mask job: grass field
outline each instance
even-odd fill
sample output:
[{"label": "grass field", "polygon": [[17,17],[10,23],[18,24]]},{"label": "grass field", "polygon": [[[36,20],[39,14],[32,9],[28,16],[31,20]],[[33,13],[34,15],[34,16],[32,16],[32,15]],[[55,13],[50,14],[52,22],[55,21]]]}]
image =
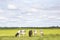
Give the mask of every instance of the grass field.
[{"label": "grass field", "polygon": [[[40,29],[36,29],[38,33],[37,34],[35,37],[33,33],[32,37],[30,37],[28,36],[28,32],[29,30],[33,30],[34,32],[34,29],[23,29],[26,30],[26,35],[22,36],[22,35],[19,37],[15,37],[16,32],[19,30],[19,29],[0,29],[0,40],[60,40],[60,29],[43,29],[44,35],[42,38],[40,35]],[[22,29],[20,29],[20,30],[21,30]]]}]

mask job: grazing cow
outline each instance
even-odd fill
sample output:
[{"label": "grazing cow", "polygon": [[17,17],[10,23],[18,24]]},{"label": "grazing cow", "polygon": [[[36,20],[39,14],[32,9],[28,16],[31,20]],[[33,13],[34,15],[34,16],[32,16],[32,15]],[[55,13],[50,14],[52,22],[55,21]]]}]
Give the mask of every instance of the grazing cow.
[{"label": "grazing cow", "polygon": [[29,30],[29,37],[33,36],[32,35],[32,30]]},{"label": "grazing cow", "polygon": [[37,33],[37,30],[34,30],[34,37]]},{"label": "grazing cow", "polygon": [[24,36],[25,32],[25,30],[19,30],[15,35],[15,37],[19,36],[19,38],[21,34],[22,35]]},{"label": "grazing cow", "polygon": [[42,29],[40,29],[41,38],[42,37],[43,37],[44,34]]}]

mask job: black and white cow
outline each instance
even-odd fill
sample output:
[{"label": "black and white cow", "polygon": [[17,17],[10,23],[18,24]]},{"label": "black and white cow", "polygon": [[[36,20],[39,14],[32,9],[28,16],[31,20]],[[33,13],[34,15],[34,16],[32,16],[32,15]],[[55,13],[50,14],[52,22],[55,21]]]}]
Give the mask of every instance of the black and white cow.
[{"label": "black and white cow", "polygon": [[22,35],[24,36],[25,34],[25,30],[18,30],[18,31],[15,35],[15,37],[19,36],[19,38],[21,34]]}]

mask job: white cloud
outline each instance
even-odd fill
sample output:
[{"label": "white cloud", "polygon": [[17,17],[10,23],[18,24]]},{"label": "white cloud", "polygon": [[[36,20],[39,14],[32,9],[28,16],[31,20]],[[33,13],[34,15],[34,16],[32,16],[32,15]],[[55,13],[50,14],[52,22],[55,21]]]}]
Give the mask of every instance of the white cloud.
[{"label": "white cloud", "polygon": [[39,19],[42,20],[48,20],[48,15],[43,14],[45,15],[40,15]]},{"label": "white cloud", "polygon": [[0,17],[0,19],[6,19],[4,17]]},{"label": "white cloud", "polygon": [[34,21],[27,21],[29,20],[25,21],[28,23],[32,23]]},{"label": "white cloud", "polygon": [[57,17],[55,16],[50,16],[47,18],[51,19],[55,19]]},{"label": "white cloud", "polygon": [[18,21],[15,19],[9,19],[11,20],[7,20],[10,21]]},{"label": "white cloud", "polygon": [[58,17],[57,16],[45,15],[41,15],[40,18],[42,20],[54,20]]},{"label": "white cloud", "polygon": [[0,8],[0,13],[3,13],[5,11],[1,9]]},{"label": "white cloud", "polygon": [[8,4],[8,9],[17,9],[16,5],[12,4]]},{"label": "white cloud", "polygon": [[24,16],[17,16],[21,18]]},{"label": "white cloud", "polygon": [[0,20],[1,23],[8,22],[5,20]]},{"label": "white cloud", "polygon": [[47,15],[42,15],[42,17],[47,17]]},{"label": "white cloud", "polygon": [[27,10],[30,12],[37,12],[39,10],[35,8],[31,8]]},{"label": "white cloud", "polygon": [[8,19],[5,17],[0,17],[0,19]]},{"label": "white cloud", "polygon": [[53,13],[60,13],[60,10],[40,10],[40,13],[46,14]]},{"label": "white cloud", "polygon": [[35,11],[39,11],[38,10],[34,8],[30,9],[35,12]]},{"label": "white cloud", "polygon": [[16,17],[23,18],[23,16],[22,16],[18,16]]},{"label": "white cloud", "polygon": [[27,15],[32,15],[32,13],[27,13]]},{"label": "white cloud", "polygon": [[27,0],[28,1],[25,0],[24,3],[31,3],[31,1]]},{"label": "white cloud", "polygon": [[60,17],[59,17],[57,18],[55,19],[59,19],[60,21]]}]

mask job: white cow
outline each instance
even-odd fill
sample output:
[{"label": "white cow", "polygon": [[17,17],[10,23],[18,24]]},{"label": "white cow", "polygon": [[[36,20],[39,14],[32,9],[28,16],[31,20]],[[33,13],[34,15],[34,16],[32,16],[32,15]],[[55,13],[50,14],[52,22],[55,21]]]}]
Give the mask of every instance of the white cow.
[{"label": "white cow", "polygon": [[37,30],[34,30],[34,37],[37,33]]},{"label": "white cow", "polygon": [[42,29],[40,29],[40,34],[42,38],[44,34],[44,33]]}]

